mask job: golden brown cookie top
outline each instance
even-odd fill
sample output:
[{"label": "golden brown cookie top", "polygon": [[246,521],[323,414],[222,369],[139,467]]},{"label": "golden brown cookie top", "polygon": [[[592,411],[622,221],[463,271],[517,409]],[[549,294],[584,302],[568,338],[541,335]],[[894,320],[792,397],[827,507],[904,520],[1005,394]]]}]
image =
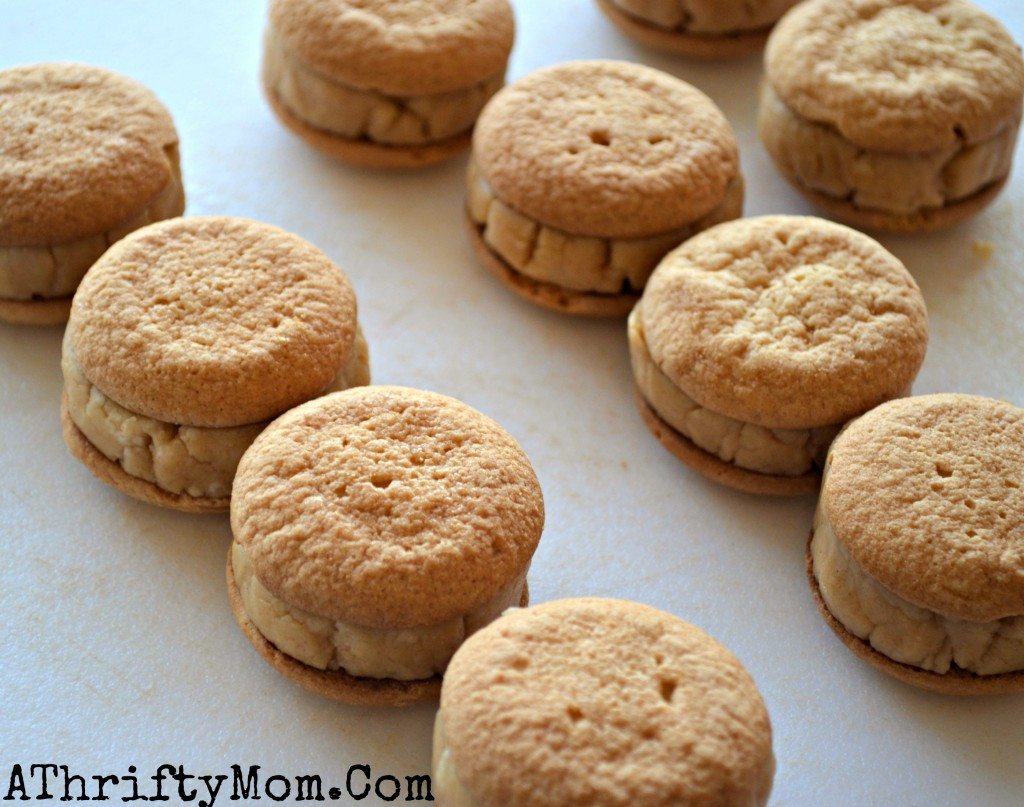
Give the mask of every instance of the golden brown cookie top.
[{"label": "golden brown cookie top", "polygon": [[886,403],[853,422],[834,442],[823,492],[826,515],[840,541],[866,573],[901,598],[947,617],[973,621],[989,621],[1024,613],[1024,410],[1003,401],[962,394],[936,394],[903,399]]},{"label": "golden brown cookie top", "polygon": [[739,173],[737,142],[726,119],[711,99],[687,83],[655,69],[627,62],[595,60],[570,62],[542,68],[505,87],[484,107],[474,132],[473,147],[477,167],[498,198],[531,219],[573,234],[609,238],[645,237],[682,227],[708,214],[723,201],[727,186]]},{"label": "golden brown cookie top", "polygon": [[437,623],[467,613],[489,601],[527,570],[543,528],[543,501],[537,477],[518,443],[495,422],[463,403],[437,393],[375,385],[330,394],[292,410],[273,422],[257,439],[240,462],[232,493],[231,520],[234,538],[246,549],[259,582],[285,603],[325,617],[370,628],[398,628]]},{"label": "golden brown cookie top", "polygon": [[652,359],[674,384],[699,404],[725,416],[771,428],[808,428],[844,422],[881,402],[906,393],[924,359],[928,335],[926,309],[919,288],[902,263],[873,239],[845,226],[814,217],[764,216],[724,223],[698,234],[670,253],[655,270],[638,305],[643,330]]},{"label": "golden brown cookie top", "polygon": [[173,168],[167,151],[179,142],[171,116],[154,94],[137,82],[106,69],[72,63],[50,63],[15,67],[0,71],[0,223],[0,246],[43,246],[107,232],[142,210],[172,180]]},{"label": "golden brown cookie top", "polygon": [[521,807],[543,804],[552,807],[676,807],[735,807],[766,803],[774,774],[770,719],[754,681],[733,654],[701,630],[669,614],[634,602],[594,598],[559,600],[510,612],[466,640],[451,661],[442,686],[441,704],[446,740],[460,781],[479,804]]},{"label": "golden brown cookie top", "polygon": [[347,361],[356,333],[356,300],[346,275],[323,252],[301,238],[276,227],[244,219],[224,217],[191,217],[168,220],[139,229],[112,246],[86,274],[73,300],[69,325],[75,354],[88,380],[109,398],[134,412],[170,423],[209,427],[241,425],[265,421],[325,390]]},{"label": "golden brown cookie top", "polygon": [[281,37],[286,49],[301,61],[335,81],[361,89],[401,96],[435,94],[469,87],[482,80],[503,72],[513,44],[515,29],[513,12],[508,0],[271,0],[269,14],[271,28]]},{"label": "golden brown cookie top", "polygon": [[999,22],[966,0],[808,0],[787,13],[774,29],[766,46],[766,76],[784,102],[803,118],[835,127],[845,138],[865,148],[902,152],[918,152],[949,146],[962,139],[968,143],[983,140],[1019,116],[1024,92],[1024,64],[1019,47]]}]

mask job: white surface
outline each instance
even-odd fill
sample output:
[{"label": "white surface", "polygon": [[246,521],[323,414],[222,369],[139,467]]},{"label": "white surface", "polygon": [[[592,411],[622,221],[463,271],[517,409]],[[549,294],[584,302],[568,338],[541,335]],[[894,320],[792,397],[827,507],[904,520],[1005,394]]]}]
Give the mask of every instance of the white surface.
[{"label": "white surface", "polygon": [[[540,475],[547,503],[547,527],[530,576],[534,603],[580,593],[632,598],[666,609],[703,627],[733,650],[757,678],[772,715],[778,767],[773,802],[779,805],[1019,805],[1024,801],[1024,695],[961,700],[920,692],[877,673],[850,654],[821,621],[807,592],[802,558],[814,500],[764,500],[718,488],[681,466],[654,441],[633,409],[623,324],[571,319],[524,303],[478,268],[461,228],[463,158],[419,173],[378,173],[348,169],[312,152],[273,119],[259,93],[257,78],[263,9],[255,0],[90,0],[3,0],[0,33],[0,65],[72,59],[114,68],[149,85],[173,111],[181,137],[189,214],[244,215],[286,227],[320,246],[346,269],[357,291],[376,382],[425,387],[461,398],[492,416],[521,441]],[[167,761],[198,775],[230,774],[230,764],[264,766],[261,776],[317,774],[340,788],[352,763],[401,778],[428,772],[432,707],[394,711],[347,708],[306,693],[265,665],[238,631],[227,605],[222,571],[230,536],[226,517],[192,517],[136,503],[97,482],[65,452],[58,423],[60,330],[1,326],[0,393],[3,483],[0,487],[0,792],[4,797],[12,765],[52,762],[81,775],[124,774],[134,764],[147,794],[156,766]],[[965,226],[934,236],[881,239],[909,266],[923,288],[931,313],[932,343],[915,391],[966,391],[1024,402],[1024,274],[1021,270],[1024,161],[1018,149],[1017,174],[992,208]],[[509,72],[513,78],[546,64],[581,57],[625,58],[649,63],[700,86],[720,104],[738,132],[748,190],[747,214],[809,211],[771,167],[753,125],[760,57],[711,66],[662,56],[628,43],[599,15],[592,0],[517,0],[518,40]],[[1013,0],[981,2],[1024,41],[1024,10]],[[971,252],[973,240],[993,241],[996,252],[987,260]]]}]

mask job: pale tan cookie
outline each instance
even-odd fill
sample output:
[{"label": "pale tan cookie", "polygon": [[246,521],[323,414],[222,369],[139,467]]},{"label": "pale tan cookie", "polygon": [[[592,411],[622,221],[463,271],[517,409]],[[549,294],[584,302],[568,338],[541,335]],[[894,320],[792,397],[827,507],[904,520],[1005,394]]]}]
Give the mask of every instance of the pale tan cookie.
[{"label": "pale tan cookie", "polygon": [[50,63],[15,67],[0,71],[0,245],[0,320],[35,324],[57,324],[67,320],[73,294],[85,271],[113,242],[141,226],[183,213],[185,201],[180,172],[177,134],[170,114],[152,92],[133,80],[103,68],[71,63]]},{"label": "pale tan cookie", "polygon": [[621,316],[629,312],[659,258],[695,232],[742,213],[743,187],[735,138],[725,117],[708,97],[683,81],[651,68],[625,62],[596,60],[570,62],[543,68],[502,89],[485,107],[473,135],[473,154],[467,176],[467,205],[471,240],[486,266],[516,291],[535,302],[572,313]]},{"label": "pale tan cookie", "polygon": [[885,672],[914,685],[951,694],[983,694],[1024,690],[1024,495],[1021,490],[1024,467],[1024,410],[1002,401],[962,394],[937,394],[887,402],[852,422],[833,444],[807,553],[808,577],[816,602],[830,627],[858,655]]},{"label": "pale tan cookie", "polygon": [[951,226],[977,213],[997,195],[1010,173],[1024,97],[1024,65],[1019,47],[1000,23],[966,0],[806,0],[787,13],[772,32],[765,51],[766,74],[761,93],[759,127],[761,139],[780,171],[796,188],[835,217],[863,227],[898,232],[923,232]]},{"label": "pale tan cookie", "polygon": [[237,460],[270,418],[325,391],[369,383],[368,351],[357,322],[355,295],[344,273],[321,251],[297,236],[270,225],[228,217],[174,218],[139,230],[119,241],[88,271],[75,297],[63,345],[64,433],[71,452],[103,480],[144,501],[185,510],[226,510]]},{"label": "pale tan cookie", "polygon": [[240,462],[232,494],[231,516],[234,541],[229,559],[229,584],[236,617],[249,639],[267,660],[290,679],[328,697],[356,704],[394,705],[437,697],[438,680],[459,643],[508,607],[527,602],[526,575],[543,527],[543,500],[537,478],[520,446],[492,420],[452,398],[424,391],[378,385],[335,393],[300,406],[270,424]]},{"label": "pale tan cookie", "polygon": [[680,459],[713,479],[748,492],[797,495],[812,490],[831,440],[846,421],[886,400],[907,394],[924,358],[927,342],[927,315],[920,289],[902,264],[874,240],[845,226],[812,217],[766,216],[723,223],[690,239],[663,259],[630,317],[627,330],[640,411],[654,434]]},{"label": "pale tan cookie", "polygon": [[435,724],[432,783],[438,802],[467,807],[669,807],[753,807],[767,803],[775,770],[770,719],[756,684],[734,655],[706,633],[673,615],[634,602],[596,598],[564,599],[510,612],[466,641],[452,660],[442,686],[441,705]]},{"label": "pale tan cookie", "polygon": [[262,84],[272,109],[284,124],[314,148],[351,164],[372,167],[410,168],[441,162],[468,147],[475,119],[488,99],[502,86],[515,32],[513,12],[508,0],[271,0],[264,42]]},{"label": "pale tan cookie", "polygon": [[597,0],[598,5],[619,30],[640,43],[666,52],[706,59],[732,58],[762,49],[773,24],[798,0],[649,0]]}]

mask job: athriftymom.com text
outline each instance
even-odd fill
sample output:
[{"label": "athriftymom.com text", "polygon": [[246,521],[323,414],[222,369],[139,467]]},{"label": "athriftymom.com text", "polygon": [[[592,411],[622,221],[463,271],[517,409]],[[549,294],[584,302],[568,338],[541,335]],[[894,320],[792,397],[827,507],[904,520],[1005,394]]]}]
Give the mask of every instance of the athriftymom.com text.
[{"label": "athriftymom.com text", "polygon": [[261,766],[230,765],[230,772],[213,775],[189,773],[182,765],[161,764],[150,773],[140,774],[134,765],[129,765],[125,774],[86,774],[59,764],[15,764],[11,767],[6,789],[0,800],[8,802],[42,801],[81,802],[93,801],[142,802],[171,802],[175,804],[194,804],[198,807],[213,807],[217,804],[260,802],[358,802],[373,796],[384,801],[434,801],[429,775],[398,776],[374,771],[369,764],[354,764],[349,767],[341,782],[326,783],[317,774],[288,776],[277,773],[267,775]]}]

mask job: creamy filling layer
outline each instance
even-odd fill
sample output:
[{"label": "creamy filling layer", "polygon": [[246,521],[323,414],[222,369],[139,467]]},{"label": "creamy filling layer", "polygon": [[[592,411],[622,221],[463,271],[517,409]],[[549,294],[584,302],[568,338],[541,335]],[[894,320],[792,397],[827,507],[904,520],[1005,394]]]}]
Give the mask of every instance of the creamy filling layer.
[{"label": "creamy filling layer", "polygon": [[852,634],[868,642],[878,652],[896,661],[944,675],[953,665],[979,675],[991,675],[1024,670],[1024,615],[1008,617],[988,622],[970,622],[946,617],[902,599],[867,575],[838,539],[820,501],[815,516],[811,551],[814,573],[822,597],[831,614]]},{"label": "creamy filling layer", "polygon": [[664,30],[714,36],[725,36],[756,32],[770,27],[797,0],[763,0],[759,2],[723,2],[719,0],[611,0],[612,4],[624,12],[645,23]]},{"label": "creamy filling layer", "polygon": [[111,230],[71,241],[41,246],[11,247],[0,246],[0,298],[12,300],[48,299],[72,296],[89,267],[112,245],[129,233],[146,225],[179,215],[183,212],[185,203],[177,145],[165,148],[171,169],[171,177],[163,189],[138,213]]},{"label": "creamy filling layer", "polygon": [[515,270],[533,279],[576,291],[604,294],[616,294],[640,291],[658,263],[667,253],[692,235],[713,225],[742,215],[743,183],[739,176],[728,185],[722,203],[706,216],[683,227],[650,237],[610,239],[575,235],[539,223],[517,211],[496,197],[472,159],[467,174],[467,211],[472,221],[481,228],[483,241]]},{"label": "creamy filling layer", "polygon": [[245,549],[236,542],[231,546],[234,577],[247,615],[263,636],[282,652],[310,666],[323,670],[342,670],[353,676],[405,680],[425,679],[444,672],[451,657],[467,636],[494,620],[508,607],[519,604],[526,577],[525,571],[494,598],[475,610],[440,623],[409,628],[383,629],[369,628],[325,618],[286,604],[267,590],[256,577]]},{"label": "creamy filling layer", "polygon": [[[66,332],[63,344],[62,367],[69,414],[74,423],[90,443],[107,458],[118,463],[127,474],[146,480],[171,493],[203,498],[219,498],[229,496],[236,469],[241,456],[268,423],[249,424],[237,427],[209,428],[167,423],[132,412],[108,398],[87,379],[75,356],[70,333]],[[357,330],[351,358],[323,393],[369,384],[368,348],[361,330]]]},{"label": "creamy filling layer", "polygon": [[470,795],[459,778],[448,746],[444,726],[443,712],[439,709],[434,722],[432,749],[432,774],[431,778],[433,793],[438,802],[451,807],[483,807],[480,803]]},{"label": "creamy filling layer", "polygon": [[268,30],[265,40],[264,79],[267,85],[293,114],[310,126],[347,139],[363,139],[390,146],[413,146],[445,140],[470,130],[484,105],[504,83],[504,73],[489,77],[464,89],[424,96],[397,97],[360,89],[332,80],[308,67],[286,49],[276,32]]},{"label": "creamy filling layer", "polygon": [[905,214],[936,208],[965,199],[1007,176],[1011,168],[1019,124],[1018,117],[987,139],[970,145],[959,143],[943,149],[909,154],[875,151],[859,147],[847,140],[834,128],[806,120],[791,110],[768,83],[762,85],[759,115],[759,128],[762,141],[783,174],[798,184],[818,193],[848,201],[858,208]]},{"label": "creamy filling layer", "polygon": [[823,465],[830,445],[842,426],[829,425],[807,429],[772,429],[734,419],[700,406],[674,384],[656,364],[648,349],[638,311],[635,307],[628,320],[628,335],[634,378],[643,397],[664,421],[700,448],[724,461],[745,469],[761,473],[784,476],[799,476]]}]

